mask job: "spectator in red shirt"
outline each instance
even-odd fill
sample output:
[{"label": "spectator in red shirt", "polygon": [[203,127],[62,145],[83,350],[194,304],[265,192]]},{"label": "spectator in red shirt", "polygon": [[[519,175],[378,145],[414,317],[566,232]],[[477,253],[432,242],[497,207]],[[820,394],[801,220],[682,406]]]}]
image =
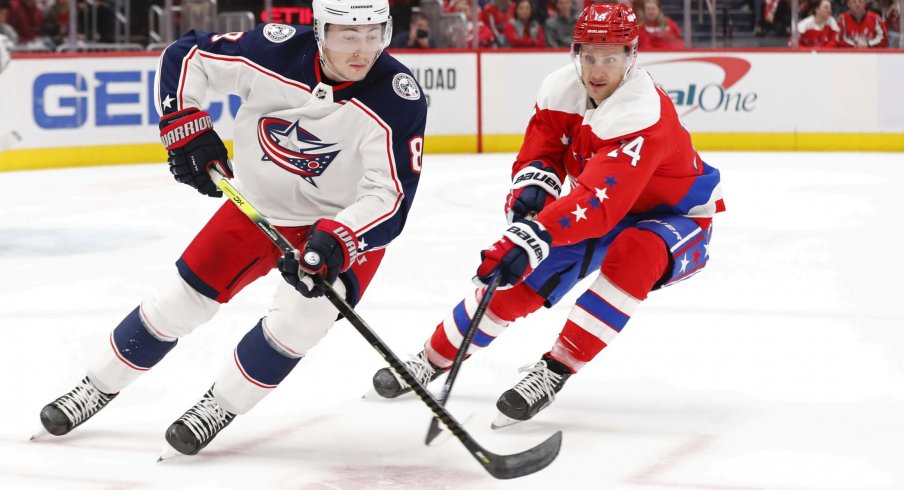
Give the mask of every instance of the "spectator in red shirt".
[{"label": "spectator in red shirt", "polygon": [[669,49],[681,49],[685,47],[677,24],[671,19],[662,13],[660,0],[645,0],[644,5],[644,21],[641,26],[639,34],[639,49],[646,50]]},{"label": "spectator in red shirt", "polygon": [[26,45],[39,40],[44,17],[43,11],[37,6],[34,0],[12,0],[8,22],[15,30],[18,33],[20,45]]},{"label": "spectator in red shirt", "polygon": [[[471,0],[456,0],[454,7],[454,12],[463,14],[467,20],[467,28],[466,41],[468,48],[473,46],[475,31],[474,23],[472,20],[472,10],[474,7]],[[495,36],[491,29],[478,16],[476,32],[477,30],[478,42],[480,48],[495,47]]]},{"label": "spectator in red shirt", "polygon": [[540,48],[545,47],[546,42],[543,27],[533,17],[533,6],[530,0],[518,0],[516,4],[514,17],[505,26],[505,35],[508,45],[512,47],[523,48]]},{"label": "spectator in red shirt", "polygon": [[481,20],[490,28],[494,35],[495,43],[500,47],[506,46],[506,40],[504,34],[505,27],[514,16],[515,4],[507,0],[497,0],[486,5],[481,14]]},{"label": "spectator in red shirt", "polygon": [[10,44],[14,45],[18,43],[18,35],[14,28],[7,23],[10,12],[10,4],[9,0],[0,0],[0,36],[5,36]]},{"label": "spectator in red shirt", "polygon": [[813,14],[805,18],[798,23],[799,41],[799,47],[804,48],[827,48],[837,46],[838,42],[839,28],[837,23],[832,16],[832,4],[831,0],[821,0],[815,10]]},{"label": "spectator in red shirt", "polygon": [[866,0],[847,0],[849,11],[841,14],[838,18],[838,23],[840,31],[839,40],[839,46],[844,47],[869,48],[881,48],[888,47],[888,35],[885,23],[876,13],[866,9]]}]

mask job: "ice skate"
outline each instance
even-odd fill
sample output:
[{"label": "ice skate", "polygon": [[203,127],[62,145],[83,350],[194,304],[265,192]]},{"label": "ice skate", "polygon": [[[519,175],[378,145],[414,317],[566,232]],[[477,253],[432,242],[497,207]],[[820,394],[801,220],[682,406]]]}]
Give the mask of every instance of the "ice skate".
[{"label": "ice skate", "polygon": [[500,413],[491,425],[492,429],[497,429],[530,419],[553,402],[556,395],[563,387],[571,372],[566,366],[550,358],[544,356],[539,362],[523,367],[519,371],[529,373],[512,388],[503,393],[498,400],[496,406]]},{"label": "ice skate", "polygon": [[215,401],[211,387],[199,401],[168,428],[164,436],[170,447],[165,449],[158,458],[158,462],[170,459],[178,453],[186,455],[194,455],[209,444],[213,438],[235,418],[235,414],[228,412]]},{"label": "ice skate", "polygon": [[[101,392],[86,376],[75,388],[44,407],[40,413],[41,423],[46,433],[57,436],[65,435],[89,419],[110,402],[118,394],[109,394]],[[43,436],[45,432],[40,430],[30,438],[34,440]]]},{"label": "ice skate", "polygon": [[[411,391],[411,389],[390,367],[378,370],[373,377],[373,387],[376,393],[381,397],[391,399]],[[404,363],[405,366],[420,384],[426,387],[431,382],[440,376],[444,371],[433,365],[428,359],[425,351],[421,351],[420,353]]]}]

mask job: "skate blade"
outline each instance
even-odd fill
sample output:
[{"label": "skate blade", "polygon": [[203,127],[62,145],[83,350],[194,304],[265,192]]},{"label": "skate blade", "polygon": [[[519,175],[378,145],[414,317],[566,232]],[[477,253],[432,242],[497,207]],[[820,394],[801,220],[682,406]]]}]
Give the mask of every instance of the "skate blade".
[{"label": "skate blade", "polygon": [[491,429],[496,430],[514,425],[524,421],[511,418],[501,413],[497,413],[495,420],[491,424]]},{"label": "skate blade", "polygon": [[39,429],[30,436],[29,441],[35,441],[49,438],[52,436],[42,425]]},{"label": "skate blade", "polygon": [[384,398],[379,395],[376,391],[375,389],[371,388],[365,394],[361,396],[361,399],[373,401],[376,400],[384,400]]},{"label": "skate blade", "polygon": [[170,462],[179,459],[185,455],[172,448],[168,443],[161,452],[157,459],[157,463],[166,462]]}]

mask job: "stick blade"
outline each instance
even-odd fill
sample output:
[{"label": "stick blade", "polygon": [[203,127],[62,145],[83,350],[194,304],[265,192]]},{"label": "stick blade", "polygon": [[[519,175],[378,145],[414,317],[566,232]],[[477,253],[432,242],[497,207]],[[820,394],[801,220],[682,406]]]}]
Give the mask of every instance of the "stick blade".
[{"label": "stick blade", "polygon": [[438,419],[434,417],[432,419],[425,438],[425,445],[429,446],[435,439],[439,435],[443,432],[443,430]]},{"label": "stick blade", "polygon": [[511,479],[532,474],[545,468],[553,462],[559,454],[562,442],[562,432],[558,431],[542,443],[524,452],[507,455],[492,455],[489,462],[484,465],[487,471],[497,479]]}]

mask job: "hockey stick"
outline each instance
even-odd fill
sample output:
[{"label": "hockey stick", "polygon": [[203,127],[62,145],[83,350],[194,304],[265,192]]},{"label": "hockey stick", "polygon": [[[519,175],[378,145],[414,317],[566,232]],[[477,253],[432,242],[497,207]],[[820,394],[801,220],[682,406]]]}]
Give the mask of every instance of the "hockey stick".
[{"label": "hockey stick", "polygon": [[[472,342],[475,336],[479,326],[498,285],[501,277],[499,272],[495,272],[485,290],[483,296],[476,309],[449,372],[438,401],[443,407],[447,402],[453,385],[460,369],[466,357],[466,353]],[[433,417],[425,439],[425,445],[429,445],[442,431],[439,418]]]},{"label": "hockey stick", "polygon": [[[562,439],[562,432],[558,431],[540,444],[523,452],[505,455],[496,454],[488,451],[478,444],[462,426],[413,376],[393,352],[364,321],[350,305],[321,276],[308,276],[324,291],[325,295],[336,308],[385,360],[391,367],[432,411],[434,415],[457,437],[475,459],[494,477],[500,479],[511,479],[534,473],[544,468],[554,461],[560,450]],[[219,189],[279,248],[285,252],[293,252],[295,248],[278,230],[249,203],[229,181],[216,171],[211,171],[211,177]]]}]

